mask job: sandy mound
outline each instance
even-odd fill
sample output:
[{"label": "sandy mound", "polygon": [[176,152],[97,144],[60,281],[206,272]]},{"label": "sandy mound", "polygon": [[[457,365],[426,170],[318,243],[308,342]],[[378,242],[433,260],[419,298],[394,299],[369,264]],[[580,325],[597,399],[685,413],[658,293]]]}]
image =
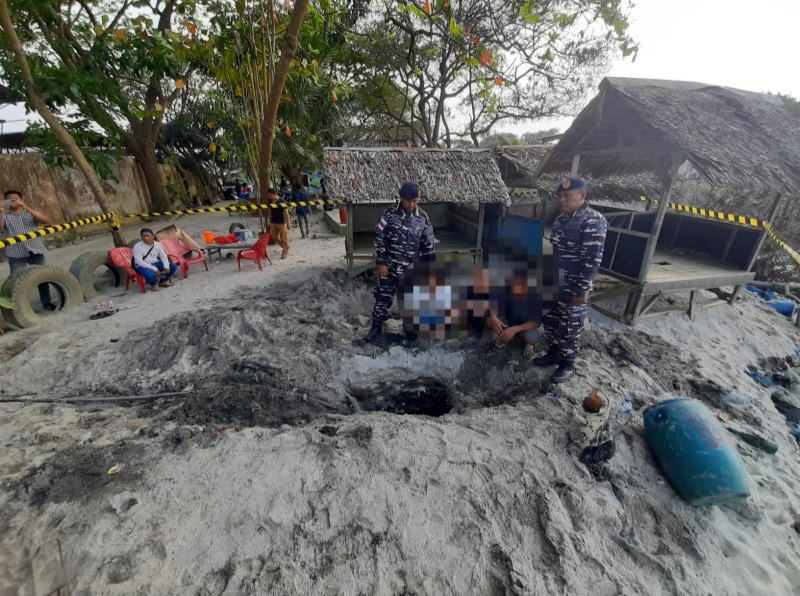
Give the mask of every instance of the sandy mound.
[{"label": "sandy mound", "polygon": [[[264,271],[265,285],[239,282],[210,309],[197,309],[190,292],[214,277],[189,277],[168,317],[122,312],[114,325],[85,324],[85,310],[51,328],[0,337],[5,394],[36,391],[40,396],[125,394],[185,390],[188,395],[138,404],[0,404],[0,594],[45,594],[68,582],[73,594],[374,594],[390,596],[417,594],[792,594],[800,582],[800,467],[784,423],[764,390],[743,374],[747,365],[793,353],[800,341],[798,330],[749,295],[734,307],[702,312],[694,324],[681,315],[655,317],[632,330],[593,316],[577,378],[557,390],[513,348],[487,351],[472,337],[462,341],[405,343],[396,319],[378,347],[361,344],[371,306],[371,286],[347,276],[318,255],[313,276],[304,268]],[[734,424],[780,443],[775,457],[738,442],[751,478],[753,496],[743,505],[697,509],[685,504],[663,478],[642,435],[641,410],[654,402],[687,394],[730,416]],[[594,386],[616,403],[625,395],[633,396],[634,417],[626,427],[614,426],[618,452],[605,468],[590,470],[579,462],[573,410]],[[130,510],[118,515],[107,499],[127,489],[137,498]]]}]

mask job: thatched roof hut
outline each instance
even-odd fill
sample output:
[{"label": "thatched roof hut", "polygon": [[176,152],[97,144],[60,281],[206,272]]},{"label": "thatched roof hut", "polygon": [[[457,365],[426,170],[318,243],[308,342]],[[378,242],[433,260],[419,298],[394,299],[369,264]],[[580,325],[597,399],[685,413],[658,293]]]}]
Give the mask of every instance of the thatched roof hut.
[{"label": "thatched roof hut", "polygon": [[580,172],[596,177],[636,174],[653,170],[653,162],[659,163],[668,171],[672,154],[679,152],[690,162],[696,172],[710,183],[722,186],[768,191],[800,197],[800,122],[787,113],[778,99],[750,92],[686,82],[639,79],[605,78],[600,85],[600,93],[578,116],[570,128],[540,166],[539,173],[569,171],[574,155],[580,154]]},{"label": "thatched roof hut", "polygon": [[[556,188],[559,182],[568,175],[568,169],[561,172],[537,175],[538,170],[548,151],[554,148],[554,145],[519,145],[517,146],[499,146],[494,149],[494,155],[504,181],[511,190],[512,202],[519,196],[537,195],[546,199],[554,197]],[[638,204],[642,195],[656,199],[661,193],[661,184],[656,176],[650,173],[623,176],[608,176],[601,178],[586,177],[589,190],[589,200],[594,203],[599,202],[614,202]]]},{"label": "thatched roof hut", "polygon": [[541,144],[539,145],[521,145],[499,146],[494,148],[493,153],[504,181],[508,187],[533,188],[536,180],[536,172],[539,165],[547,153],[554,146]]},{"label": "thatched roof hut", "polygon": [[509,205],[509,196],[490,150],[407,148],[324,148],[324,166],[327,188],[330,195],[357,203],[391,203],[397,201],[399,189],[405,181],[412,180],[420,183],[420,202],[442,202],[474,206],[484,203],[498,202]]}]

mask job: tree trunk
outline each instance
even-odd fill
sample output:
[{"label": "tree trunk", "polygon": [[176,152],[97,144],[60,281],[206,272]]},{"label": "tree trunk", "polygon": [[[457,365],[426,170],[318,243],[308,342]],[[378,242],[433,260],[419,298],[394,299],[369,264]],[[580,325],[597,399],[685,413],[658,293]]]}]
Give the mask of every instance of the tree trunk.
[{"label": "tree trunk", "polygon": [[164,179],[156,157],[155,149],[147,147],[143,145],[129,146],[128,150],[134,158],[137,164],[141,167],[150,196],[150,210],[158,212],[170,211],[172,208],[172,202],[168,196]]},{"label": "tree trunk", "polygon": [[290,22],[287,28],[281,55],[268,96],[268,100],[261,128],[262,133],[259,163],[259,184],[262,197],[271,184],[272,151],[277,114],[283,92],[286,79],[296,52],[299,33],[309,5],[309,0],[296,0]]},{"label": "tree trunk", "polygon": [[[53,131],[55,135],[70,155],[76,166],[84,176],[94,195],[96,201],[104,213],[112,213],[108,201],[99,179],[70,134],[49,109],[37,89],[30,70],[25,52],[13,26],[6,0],[0,0],[0,23],[7,36],[21,70],[23,80],[32,105]],[[114,243],[117,247],[126,246],[125,239],[119,227],[119,223],[116,217],[109,222]]]}]

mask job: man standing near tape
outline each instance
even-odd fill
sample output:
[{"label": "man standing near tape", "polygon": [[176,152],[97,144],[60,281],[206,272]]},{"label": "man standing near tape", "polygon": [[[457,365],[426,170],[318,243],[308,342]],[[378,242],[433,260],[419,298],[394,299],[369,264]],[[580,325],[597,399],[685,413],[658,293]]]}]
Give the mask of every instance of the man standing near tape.
[{"label": "man standing near tape", "polygon": [[[14,236],[37,231],[39,225],[46,225],[48,221],[45,215],[27,206],[24,202],[22,193],[15,190],[9,190],[4,193],[3,205],[0,205],[0,229],[9,236]],[[11,274],[28,265],[45,265],[45,255],[47,249],[41,237],[10,245],[6,247],[6,256],[8,257]],[[52,302],[48,284],[39,284],[38,289],[41,302],[45,310],[53,311],[57,308]],[[4,213],[4,208],[7,204],[10,212]]]},{"label": "man standing near tape", "polygon": [[556,192],[562,212],[552,225],[551,241],[562,278],[559,288],[557,305],[544,318],[544,325],[549,347],[549,353],[533,360],[534,366],[545,367],[558,365],[557,371],[549,378],[552,383],[565,383],[574,373],[574,364],[578,356],[580,347],[579,341],[588,307],[588,298],[602,259],[608,224],[604,217],[586,204],[586,184],[583,178],[574,177],[562,180]]},{"label": "man standing near tape", "polygon": [[[405,271],[418,259],[432,260],[435,254],[433,227],[427,214],[418,207],[419,193],[419,185],[415,182],[406,182],[401,187],[399,193],[401,199],[400,204],[387,208],[375,229],[376,263],[378,267],[378,282],[374,291],[375,303],[372,318],[372,326],[364,341],[371,342],[381,335],[384,323],[388,318],[391,306]],[[407,330],[407,337],[412,340],[416,335]]]}]

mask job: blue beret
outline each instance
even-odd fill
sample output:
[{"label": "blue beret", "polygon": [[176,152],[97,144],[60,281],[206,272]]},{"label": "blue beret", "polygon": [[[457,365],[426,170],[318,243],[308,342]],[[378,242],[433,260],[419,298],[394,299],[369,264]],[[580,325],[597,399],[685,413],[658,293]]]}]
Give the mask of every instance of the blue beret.
[{"label": "blue beret", "polygon": [[419,198],[419,184],[415,182],[406,182],[400,187],[399,194],[402,199],[410,200]]},{"label": "blue beret", "polygon": [[562,181],[557,188],[556,195],[561,194],[559,193],[575,190],[581,191],[586,190],[586,182],[583,178],[579,177],[570,177]]},{"label": "blue beret", "polygon": [[146,233],[153,234],[153,230],[149,228],[142,228],[140,231],[140,235]]}]

